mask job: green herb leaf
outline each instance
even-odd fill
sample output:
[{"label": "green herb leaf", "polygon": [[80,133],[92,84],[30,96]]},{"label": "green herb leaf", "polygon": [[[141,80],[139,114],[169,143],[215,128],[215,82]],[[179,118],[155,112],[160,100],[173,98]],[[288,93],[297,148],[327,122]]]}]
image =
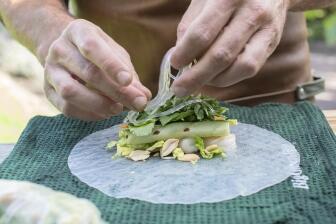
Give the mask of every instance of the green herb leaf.
[{"label": "green herb leaf", "polygon": [[182,149],[180,148],[176,148],[173,152],[173,157],[176,159],[178,159],[184,155],[184,153]]},{"label": "green herb leaf", "polygon": [[219,147],[215,149],[211,150],[211,152],[206,151],[205,148],[204,142],[202,138],[197,136],[193,139],[195,139],[195,146],[199,149],[201,156],[205,159],[211,159],[215,156],[220,155],[223,157],[225,157],[225,155],[223,151],[223,149],[219,148]]},{"label": "green herb leaf", "polygon": [[204,142],[202,138],[198,136],[197,136],[193,139],[195,139],[195,145],[199,150],[202,157],[206,159],[211,159],[212,157],[212,156],[206,153],[205,148]]},{"label": "green herb leaf", "polygon": [[116,141],[111,141],[107,144],[106,149],[108,150],[112,150],[114,146],[116,146],[118,142]]},{"label": "green herb leaf", "polygon": [[154,122],[150,122],[150,123],[145,124],[141,126],[129,126],[129,128],[130,132],[137,136],[146,136],[151,134],[153,130],[154,126]]},{"label": "green herb leaf", "polygon": [[185,121],[183,120],[191,115],[193,115],[193,112],[191,111],[185,111],[183,112],[177,112],[167,116],[160,117],[159,119],[162,126],[166,126],[165,125],[174,121]]},{"label": "green herb leaf", "polygon": [[[163,105],[152,113],[148,112],[140,112],[136,118],[136,125],[131,123],[130,129],[132,133],[134,131],[142,135],[145,135],[141,130],[141,134],[135,130],[131,130],[135,127],[141,127],[149,123],[160,124],[163,126],[173,122],[184,121],[194,122],[199,121],[210,120],[214,120],[219,117],[225,119],[227,118],[223,115],[228,109],[220,105],[220,103],[215,99],[208,97],[198,95],[200,96],[190,96],[179,98],[174,96],[170,99]],[[173,108],[177,107],[183,103],[193,100],[198,100],[191,104],[185,106],[171,114],[164,116],[159,117],[155,117],[155,114],[161,113]]]}]

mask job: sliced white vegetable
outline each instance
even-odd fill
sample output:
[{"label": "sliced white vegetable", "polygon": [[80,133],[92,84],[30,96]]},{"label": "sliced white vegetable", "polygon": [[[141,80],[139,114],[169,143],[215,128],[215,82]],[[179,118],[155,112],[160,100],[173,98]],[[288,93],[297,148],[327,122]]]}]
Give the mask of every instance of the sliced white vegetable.
[{"label": "sliced white vegetable", "polygon": [[221,148],[224,149],[225,152],[231,152],[235,151],[236,147],[237,147],[236,142],[236,138],[234,134],[228,134],[230,135],[219,137],[213,137],[205,138],[204,141],[206,147],[212,145],[216,145]]},{"label": "sliced white vegetable", "polygon": [[197,152],[198,150],[199,149],[195,146],[195,142],[194,138],[183,138],[185,139],[181,139],[179,143],[179,147],[183,150],[183,152],[188,154]]}]

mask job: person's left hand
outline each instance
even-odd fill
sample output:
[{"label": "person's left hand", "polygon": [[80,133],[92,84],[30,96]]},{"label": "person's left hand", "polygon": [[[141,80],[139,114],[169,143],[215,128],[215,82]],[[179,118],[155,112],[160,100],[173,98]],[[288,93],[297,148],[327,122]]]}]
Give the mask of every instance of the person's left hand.
[{"label": "person's left hand", "polygon": [[179,69],[191,63],[195,58],[199,59],[198,63],[188,70],[183,73],[173,84],[173,90],[177,96],[183,96],[191,94],[205,85],[221,87],[227,87],[248,78],[255,76],[265,63],[269,56],[273,53],[280,41],[285,23],[290,0],[193,0],[178,26],[177,35],[177,42],[171,57],[171,62],[172,66]]}]

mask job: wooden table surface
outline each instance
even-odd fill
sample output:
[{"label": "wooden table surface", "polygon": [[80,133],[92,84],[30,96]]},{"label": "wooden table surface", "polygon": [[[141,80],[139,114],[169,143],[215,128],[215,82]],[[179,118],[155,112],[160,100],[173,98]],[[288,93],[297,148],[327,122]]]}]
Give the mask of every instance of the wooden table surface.
[{"label": "wooden table surface", "polygon": [[336,133],[336,110],[324,110],[323,112],[326,117],[328,121],[328,122],[335,133]]},{"label": "wooden table surface", "polygon": [[[325,114],[325,115],[331,127],[334,131],[336,134],[336,110],[326,110],[322,112]],[[12,144],[0,144],[0,164],[9,154],[12,149],[13,149],[14,145]]]}]

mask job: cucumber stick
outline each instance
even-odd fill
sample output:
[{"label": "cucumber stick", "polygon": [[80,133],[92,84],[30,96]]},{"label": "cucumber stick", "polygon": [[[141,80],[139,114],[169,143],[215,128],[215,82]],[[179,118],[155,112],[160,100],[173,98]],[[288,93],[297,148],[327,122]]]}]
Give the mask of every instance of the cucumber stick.
[{"label": "cucumber stick", "polygon": [[155,142],[161,140],[166,140],[171,138],[175,138],[179,139],[189,137],[193,137],[197,136],[202,137],[213,137],[226,136],[230,134],[229,123],[228,121],[204,121],[200,122],[181,122],[171,123],[165,126],[155,126],[151,135],[143,136],[137,136],[131,133],[128,134],[126,142],[131,145],[143,144],[148,143]]}]

